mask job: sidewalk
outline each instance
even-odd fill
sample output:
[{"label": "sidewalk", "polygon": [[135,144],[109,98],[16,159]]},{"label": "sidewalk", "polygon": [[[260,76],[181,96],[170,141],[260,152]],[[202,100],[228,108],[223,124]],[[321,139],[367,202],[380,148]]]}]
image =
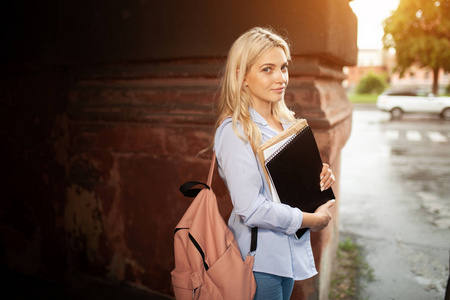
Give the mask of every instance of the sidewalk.
[{"label": "sidewalk", "polygon": [[[427,138],[425,133],[423,139],[408,139],[407,131],[422,132],[436,131],[448,134],[448,125],[439,120],[417,119],[413,122],[386,122],[384,113],[357,105],[353,114],[352,135],[342,151],[341,163],[339,220],[341,237],[349,236],[363,248],[366,261],[373,270],[374,280],[363,284],[360,288],[361,299],[378,300],[394,299],[403,300],[423,300],[430,299],[443,300],[449,274],[450,231],[446,225],[450,216],[446,213],[450,203],[448,192],[450,185],[450,158],[447,141],[440,143]],[[398,130],[402,132],[398,139],[393,139],[387,134]]]}]

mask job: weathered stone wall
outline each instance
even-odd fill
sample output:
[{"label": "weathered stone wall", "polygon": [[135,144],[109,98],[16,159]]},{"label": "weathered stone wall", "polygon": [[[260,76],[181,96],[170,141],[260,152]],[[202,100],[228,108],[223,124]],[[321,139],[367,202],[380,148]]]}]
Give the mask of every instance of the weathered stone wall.
[{"label": "weathered stone wall", "polygon": [[0,204],[0,267],[6,266],[23,274],[62,274],[67,268],[65,234],[61,221],[61,210],[64,206],[66,172],[64,166],[58,163],[60,143],[66,133],[58,124],[62,125],[68,122],[64,115],[68,85],[65,71],[59,68],[35,67],[31,66],[23,67],[18,66],[14,68],[4,68],[0,71],[1,107],[0,130],[2,139],[0,164],[3,175],[0,184],[1,197]]},{"label": "weathered stone wall", "polygon": [[[334,191],[339,195],[340,152],[348,137],[351,125],[351,107],[341,86],[343,66],[356,64],[356,19],[346,0],[294,1],[246,1],[219,1],[207,4],[203,1],[54,1],[41,5],[18,1],[4,22],[11,29],[1,38],[9,44],[1,52],[2,121],[1,130],[5,137],[2,164],[10,175],[1,185],[5,201],[0,201],[0,263],[24,274],[52,277],[75,273],[122,281],[166,294],[171,294],[170,272],[173,267],[173,229],[190,202],[178,192],[179,185],[188,180],[206,180],[209,161],[207,156],[197,157],[197,152],[208,145],[212,138],[212,127],[219,72],[231,43],[243,32],[254,26],[269,25],[289,37],[292,43],[293,61],[286,101],[299,117],[307,118],[314,131],[324,161],[329,162],[338,178]],[[319,275],[309,280],[297,282],[292,299],[327,299],[329,276],[338,238],[338,200],[332,226],[312,238]],[[222,214],[227,217],[232,208],[225,188],[217,174],[213,184]]]},{"label": "weathered stone wall", "polygon": [[[65,216],[68,239],[75,243],[82,236],[90,242],[81,249],[70,249],[76,258],[90,252],[89,264],[79,271],[91,273],[91,265],[98,264],[111,278],[138,283],[148,288],[171,294],[170,278],[169,274],[174,265],[173,258],[173,229],[192,200],[183,198],[178,189],[183,182],[195,179],[202,181],[206,179],[209,163],[208,159],[196,157],[197,152],[210,143],[213,119],[212,102],[217,86],[217,78],[154,78],[141,68],[139,75],[132,73],[126,76],[110,74],[108,78],[88,78],[76,79],[69,94],[68,114],[70,119],[70,144],[73,149],[67,167],[78,170],[70,180]],[[220,179],[217,175],[214,188],[219,195],[226,194]],[[222,197],[220,201],[224,213],[230,210],[229,201]],[[84,216],[86,227],[75,220],[80,214]],[[95,210],[95,219],[91,221]],[[76,266],[83,266],[77,261]]]}]

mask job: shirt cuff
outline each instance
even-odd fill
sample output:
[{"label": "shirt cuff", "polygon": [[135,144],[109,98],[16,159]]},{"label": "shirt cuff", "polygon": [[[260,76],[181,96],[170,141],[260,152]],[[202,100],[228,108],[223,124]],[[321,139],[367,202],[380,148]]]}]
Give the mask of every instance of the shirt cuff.
[{"label": "shirt cuff", "polygon": [[300,227],[302,223],[303,217],[303,215],[299,208],[293,208],[292,212],[293,211],[291,223],[289,227],[286,232],[286,234],[290,235],[295,233]]}]

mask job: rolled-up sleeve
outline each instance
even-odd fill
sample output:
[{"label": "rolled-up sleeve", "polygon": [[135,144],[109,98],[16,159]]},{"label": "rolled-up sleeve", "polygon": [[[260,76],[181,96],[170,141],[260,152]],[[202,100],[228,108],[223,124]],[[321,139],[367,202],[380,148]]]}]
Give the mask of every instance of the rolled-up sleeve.
[{"label": "rolled-up sleeve", "polygon": [[220,175],[224,179],[230,194],[234,209],[234,213],[240,217],[245,225],[252,227],[257,227],[264,228],[286,233],[290,235],[294,233],[300,228],[302,221],[302,214],[300,210],[281,203],[275,203],[264,196],[263,189],[263,176],[260,171],[258,163],[250,144],[240,139],[235,133],[230,119],[223,121],[221,126],[217,129],[215,137],[215,151],[218,162]]}]

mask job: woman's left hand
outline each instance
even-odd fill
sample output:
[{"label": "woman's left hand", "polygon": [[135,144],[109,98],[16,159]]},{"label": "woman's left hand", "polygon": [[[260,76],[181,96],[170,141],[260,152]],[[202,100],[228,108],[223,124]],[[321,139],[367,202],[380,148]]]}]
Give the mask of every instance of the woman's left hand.
[{"label": "woman's left hand", "polygon": [[324,163],[323,162],[323,166],[322,171],[320,175],[320,183],[321,191],[323,191],[329,188],[333,185],[335,181],[335,177],[333,173],[328,164]]}]

